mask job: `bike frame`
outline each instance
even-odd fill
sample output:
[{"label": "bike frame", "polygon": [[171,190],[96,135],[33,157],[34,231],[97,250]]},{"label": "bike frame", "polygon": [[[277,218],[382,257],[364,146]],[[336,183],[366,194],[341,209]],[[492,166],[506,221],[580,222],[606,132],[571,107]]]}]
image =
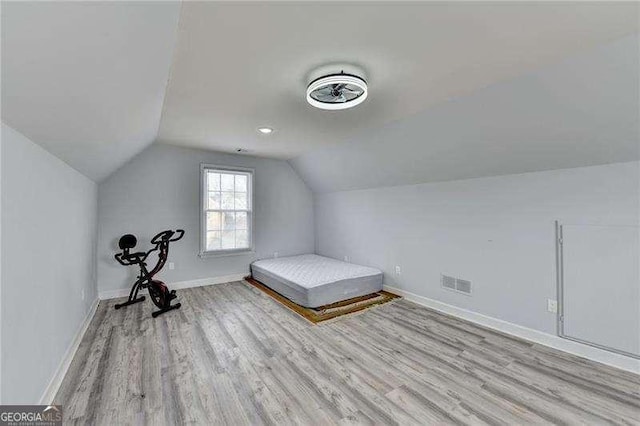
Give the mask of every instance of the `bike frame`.
[{"label": "bike frame", "polygon": [[[146,300],[144,296],[138,297],[138,294],[141,289],[147,288],[151,296],[155,294],[158,299],[163,301],[162,305],[152,297],[153,302],[161,309],[152,314],[154,317],[167,311],[179,308],[182,304],[170,305],[171,301],[176,297],[175,291],[169,291],[163,282],[152,279],[164,266],[167,260],[169,251],[169,244],[182,238],[184,234],[184,230],[178,230],[174,231],[168,230],[160,233],[153,237],[151,241],[155,246],[146,252],[133,253],[129,253],[129,247],[123,248],[123,252],[115,254],[115,259],[124,266],[138,265],[140,269],[140,272],[132,287],[127,301],[120,304],[115,305],[116,309]],[[146,260],[150,254],[158,250],[158,261],[154,267],[150,272],[147,268]],[[155,285],[154,292],[151,291],[150,287]],[[131,237],[134,239],[133,246],[135,246],[135,237]],[[179,236],[174,237],[175,233]]]}]

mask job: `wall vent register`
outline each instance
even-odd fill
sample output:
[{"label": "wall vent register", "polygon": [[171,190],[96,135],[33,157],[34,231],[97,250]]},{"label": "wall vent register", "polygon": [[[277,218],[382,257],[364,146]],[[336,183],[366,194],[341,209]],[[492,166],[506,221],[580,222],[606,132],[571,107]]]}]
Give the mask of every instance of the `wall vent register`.
[{"label": "wall vent register", "polygon": [[465,294],[470,295],[472,291],[472,285],[470,281],[441,274],[441,284],[443,288]]}]

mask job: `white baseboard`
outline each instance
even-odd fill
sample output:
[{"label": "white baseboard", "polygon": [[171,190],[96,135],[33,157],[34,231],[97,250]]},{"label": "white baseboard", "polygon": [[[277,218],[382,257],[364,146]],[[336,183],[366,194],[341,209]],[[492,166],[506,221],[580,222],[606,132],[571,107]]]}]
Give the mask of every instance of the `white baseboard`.
[{"label": "white baseboard", "polygon": [[383,289],[402,296],[408,300],[431,309],[476,323],[485,327],[499,331],[529,341],[563,351],[633,373],[640,374],[640,360],[569,340],[533,329],[481,314],[441,302],[397,288],[385,285]]},{"label": "white baseboard", "polygon": [[42,405],[50,405],[52,402],[66,374],[87,329],[96,312],[99,301],[97,297],[92,304],[83,321],[75,335],[70,345],[64,355],[59,365],[41,397],[39,404]]},{"label": "white baseboard", "polygon": [[[170,289],[175,290],[212,285],[219,284],[241,280],[249,274],[249,272],[236,274],[184,281],[167,283]],[[103,300],[124,297],[128,297],[130,292],[130,288],[124,288],[122,289],[99,291],[99,299]]]}]

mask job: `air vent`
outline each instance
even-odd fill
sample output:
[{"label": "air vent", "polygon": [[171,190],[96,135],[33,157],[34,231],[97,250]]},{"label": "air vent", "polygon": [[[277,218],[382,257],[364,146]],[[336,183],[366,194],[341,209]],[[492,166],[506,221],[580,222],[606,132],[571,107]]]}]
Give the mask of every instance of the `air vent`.
[{"label": "air vent", "polygon": [[472,286],[470,281],[441,274],[441,284],[443,288],[465,294],[470,296],[472,291]]},{"label": "air vent", "polygon": [[452,277],[444,275],[442,275],[442,286],[447,289],[456,290],[456,279]]}]

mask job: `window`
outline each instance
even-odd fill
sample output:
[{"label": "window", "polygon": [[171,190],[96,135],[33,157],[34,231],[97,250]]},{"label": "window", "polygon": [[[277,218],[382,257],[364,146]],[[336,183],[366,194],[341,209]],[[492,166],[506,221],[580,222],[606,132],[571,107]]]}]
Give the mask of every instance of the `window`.
[{"label": "window", "polygon": [[249,169],[220,167],[207,165],[201,165],[202,194],[201,243],[201,255],[216,254],[228,254],[252,251],[252,200],[253,170]]}]

